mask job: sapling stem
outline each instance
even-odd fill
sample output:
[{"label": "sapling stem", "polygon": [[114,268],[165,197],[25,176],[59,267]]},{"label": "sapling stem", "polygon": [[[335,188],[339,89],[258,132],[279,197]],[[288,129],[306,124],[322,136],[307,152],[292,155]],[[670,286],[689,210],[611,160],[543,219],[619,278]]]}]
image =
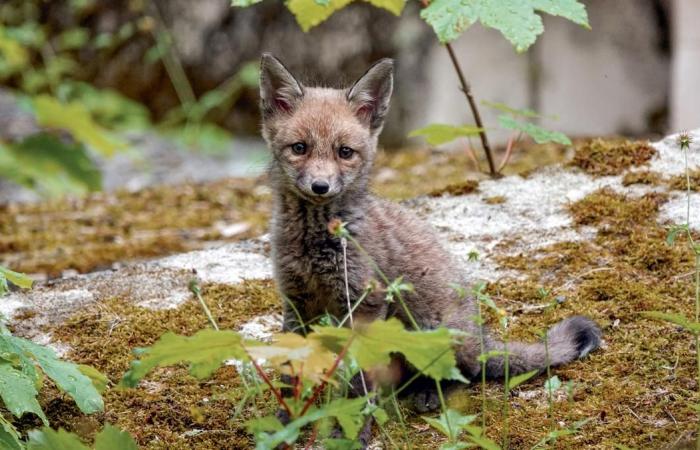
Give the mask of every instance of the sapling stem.
[{"label": "sapling stem", "polygon": [[553,405],[551,379],[551,366],[550,362],[549,349],[548,335],[545,331],[544,335],[545,357],[546,358],[545,362],[546,366],[547,380],[548,402],[548,413],[549,417],[553,422]]},{"label": "sapling stem", "polygon": [[213,328],[217,331],[219,331],[218,325],[212,315],[201,294],[201,290],[196,280],[192,279],[189,284],[189,287],[198,300],[207,317],[208,320]]},{"label": "sapling stem", "polygon": [[476,102],[472,93],[471,88],[465,77],[450,43],[446,43],[445,45],[460,82],[462,92],[465,94],[477,127],[480,128],[479,134],[484,152],[488,162],[491,177],[497,177],[498,173],[495,167],[490,146]]},{"label": "sapling stem", "polygon": [[477,296],[477,302],[478,310],[480,350],[481,362],[481,386],[482,408],[482,430],[486,431],[486,367],[487,361],[485,357],[485,344],[484,340],[482,306],[481,298]]},{"label": "sapling stem", "polygon": [[[349,289],[348,271],[347,262],[347,239],[343,236],[341,239],[341,244],[343,251],[343,257],[344,277],[346,301],[348,310],[347,317],[349,317],[351,327],[354,331],[353,307],[351,304]],[[359,374],[363,390],[363,395],[368,396],[368,390],[363,370],[359,370]],[[339,326],[342,327],[344,319]],[[370,403],[369,397],[367,401],[369,405]],[[363,296],[359,299],[362,300]],[[358,300],[357,304],[359,304]]]},{"label": "sapling stem", "polygon": [[501,323],[503,328],[504,334],[503,346],[504,352],[504,361],[505,383],[504,394],[503,417],[504,426],[503,429],[503,448],[509,448],[509,396],[510,392],[509,385],[510,380],[509,369],[508,335],[507,324],[505,318],[501,318]]}]

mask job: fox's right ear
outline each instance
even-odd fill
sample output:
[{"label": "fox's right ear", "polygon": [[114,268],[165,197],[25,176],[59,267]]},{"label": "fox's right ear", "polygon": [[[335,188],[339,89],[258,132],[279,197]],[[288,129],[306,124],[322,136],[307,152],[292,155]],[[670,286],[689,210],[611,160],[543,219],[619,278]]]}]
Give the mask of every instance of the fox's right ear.
[{"label": "fox's right ear", "polygon": [[263,118],[267,118],[278,112],[288,113],[292,111],[298,102],[303,96],[303,87],[284,66],[278,59],[268,53],[263,53],[261,58],[260,85],[261,106]]}]

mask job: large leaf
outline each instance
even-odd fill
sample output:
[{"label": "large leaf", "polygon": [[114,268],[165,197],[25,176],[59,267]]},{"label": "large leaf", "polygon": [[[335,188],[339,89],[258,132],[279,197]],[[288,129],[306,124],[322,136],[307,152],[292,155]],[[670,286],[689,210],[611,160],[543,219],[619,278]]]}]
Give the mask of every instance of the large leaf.
[{"label": "large leaf", "polygon": [[255,435],[256,445],[256,450],[272,450],[282,443],[293,444],[298,439],[301,429],[307,425],[325,418],[335,418],[343,430],[345,437],[349,439],[355,439],[364,422],[363,411],[367,403],[367,397],[358,397],[353,399],[341,398],[336,399],[320,408],[312,407],[303,416],[296,419],[284,426],[276,418],[271,416],[253,420],[248,423],[248,430]]},{"label": "large leaf", "polygon": [[683,315],[679,314],[659,312],[660,311],[645,311],[641,313],[643,316],[672,323],[677,325],[688,331],[695,333],[700,333],[700,323],[692,321]]},{"label": "large leaf", "polygon": [[356,359],[359,366],[365,370],[379,365],[389,364],[392,353],[402,353],[410,363],[426,375],[438,380],[443,379],[454,379],[456,364],[453,346],[453,337],[450,331],[445,328],[422,331],[407,331],[399,320],[393,318],[386,321],[376,321],[364,326],[356,326],[354,330],[346,328],[324,327],[313,327],[314,331],[310,338],[319,339],[323,342],[323,346],[338,353],[352,338],[348,353]]},{"label": "large leaf", "polygon": [[424,136],[429,145],[440,145],[454,140],[461,137],[466,137],[478,135],[484,129],[474,126],[468,125],[460,126],[456,126],[444,124],[432,124],[425,127],[411,131],[408,136],[411,137]]},{"label": "large leaf", "polygon": [[17,183],[33,188],[46,195],[58,195],[68,193],[82,193],[101,189],[102,182],[101,175],[84,147],[79,144],[69,144],[50,134],[40,133],[28,137],[16,144],[8,145],[0,145],[0,177],[5,177]]},{"label": "large leaf", "polygon": [[513,108],[509,106],[504,103],[496,102],[492,102],[484,100],[481,103],[486,106],[493,109],[515,116],[521,117],[534,118],[541,117],[540,114],[530,109],[519,109]]},{"label": "large leaf", "polygon": [[566,145],[572,145],[571,141],[564,133],[547,130],[532,123],[519,121],[508,115],[501,115],[499,118],[499,124],[504,128],[523,132],[531,137],[539,144],[550,142],[554,142]]},{"label": "large leaf", "polygon": [[[305,32],[324,21],[335,12],[350,4],[354,0],[329,0],[325,1],[309,0],[288,0],[286,4],[288,8],[294,15],[301,28]],[[387,10],[396,15],[400,15],[405,5],[405,0],[365,0],[374,5]],[[234,6],[247,6],[258,1],[248,0],[234,0]]]},{"label": "large leaf", "polygon": [[88,447],[81,442],[77,435],[68,432],[62,429],[55,431],[49,428],[45,427],[40,430],[34,430],[29,432],[29,441],[27,446],[27,450],[89,450]]},{"label": "large leaf", "polygon": [[520,52],[526,50],[544,30],[542,19],[536,12],[543,12],[553,15],[563,17],[585,27],[589,27],[585,6],[576,0],[434,0],[421,13],[421,17],[432,26],[440,41],[444,43],[452,41],[459,37],[463,31],[478,21],[484,26],[496,29],[515,46],[516,50]]},{"label": "large leaf", "polygon": [[242,338],[238,333],[231,331],[220,331],[209,329],[204,329],[190,337],[177,335],[170,332],[165,334],[151,347],[137,350],[136,353],[142,358],[131,363],[131,368],[124,376],[121,383],[126,386],[133,387],[150,371],[159,366],[167,366],[182,362],[190,362],[190,373],[194,376],[201,379],[207,377],[220,367],[224,361],[232,359],[248,359],[242,344]]},{"label": "large leaf", "polygon": [[63,391],[71,397],[82,412],[88,414],[104,411],[104,401],[90,379],[82,373],[77,365],[59,359],[53,350],[25,339],[12,336],[5,336],[8,340],[27,355],[36,361],[46,375]]},{"label": "large leaf", "polygon": [[28,289],[32,287],[33,281],[31,278],[24,274],[12,271],[0,265],[0,278],[4,278],[8,280],[15,285],[22,288]]},{"label": "large leaf", "polygon": [[30,60],[30,55],[28,51],[22,43],[8,33],[6,28],[0,25],[0,79],[8,77],[25,69],[29,66]]},{"label": "large leaf", "polygon": [[127,144],[104,128],[95,121],[87,108],[81,103],[76,101],[63,103],[48,95],[41,95],[33,98],[33,105],[38,124],[46,127],[65,130],[71,133],[74,138],[106,156],[110,156],[119,150],[125,149]]},{"label": "large leaf", "polygon": [[38,394],[33,380],[26,374],[16,369],[8,362],[4,361],[0,361],[0,396],[6,408],[17,418],[21,418],[23,414],[27,412],[32,413],[40,417],[46,426],[48,421],[36,398]]},{"label": "large leaf", "polygon": [[4,450],[23,450],[24,448],[21,441],[16,429],[12,425],[4,416],[0,415],[0,447]]},{"label": "large leaf", "polygon": [[94,448],[96,450],[138,450],[138,447],[136,443],[129,433],[123,431],[116,427],[109,424],[106,424],[103,430],[96,436]]},{"label": "large leaf", "polygon": [[539,370],[535,370],[528,372],[517,375],[510,378],[508,384],[508,389],[511,390],[530,379],[538,374]]},{"label": "large leaf", "polygon": [[437,418],[422,417],[428,424],[453,441],[457,439],[464,428],[476,419],[476,415],[463,415],[457,411],[452,409],[448,409]]},{"label": "large leaf", "polygon": [[271,344],[250,345],[246,348],[253,359],[263,359],[270,365],[285,373],[302,374],[306,378],[317,383],[323,381],[325,371],[332,366],[336,358],[334,354],[322,346],[319,340],[306,338],[297,334],[289,333],[275,335]]}]

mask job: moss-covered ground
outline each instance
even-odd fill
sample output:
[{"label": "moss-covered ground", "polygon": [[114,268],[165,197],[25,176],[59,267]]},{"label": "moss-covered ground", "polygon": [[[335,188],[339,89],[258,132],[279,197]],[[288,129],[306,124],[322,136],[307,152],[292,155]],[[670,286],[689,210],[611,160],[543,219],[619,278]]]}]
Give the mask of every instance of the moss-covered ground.
[{"label": "moss-covered ground", "polygon": [[[509,396],[509,430],[511,448],[531,448],[551,431],[590,418],[578,433],[560,437],[550,448],[574,448],[611,449],[620,444],[632,448],[669,448],[693,438],[699,422],[693,406],[700,402],[693,338],[677,327],[645,318],[639,313],[649,310],[694,314],[692,275],[694,263],[681,238],[675,246],[666,245],[666,229],[657,222],[659,207],[668,199],[665,194],[649,194],[634,198],[604,188],[569,206],[576,226],[594,227],[598,232],[591,240],[561,242],[534,251],[496,258],[499,266],[519,272],[520,278],[504,278],[487,286],[489,294],[512,315],[509,339],[535,340],[539,332],[560,319],[575,314],[589,315],[603,327],[605,346],[585,359],[553,370],[567,388],[555,393],[551,416],[541,376],[518,387]],[[221,368],[210,380],[198,381],[190,377],[182,366],[154,371],[138,389],[109,389],[106,394],[106,413],[93,417],[81,416],[67,399],[51,389],[42,399],[54,426],[65,426],[89,439],[104,421],[114,423],[132,432],[143,447],[150,449],[210,449],[253,448],[243,422],[257,413],[249,403],[236,417],[236,408],[244,394],[240,379],[232,367]],[[69,321],[49,329],[58,341],[70,345],[69,359],[95,366],[116,383],[126,370],[133,348],[151,344],[166,330],[190,334],[208,325],[196,302],[189,301],[175,309],[156,311],[135,306],[126,298],[117,298],[76,313]],[[408,162],[405,155],[384,156],[377,173],[379,193],[398,199],[435,191],[465,179],[458,163],[469,163],[464,155],[437,156],[445,165],[439,175],[424,175],[436,155],[418,152]],[[257,281],[234,286],[205,285],[203,293],[221,327],[234,328],[257,315],[279,311],[279,302],[271,281]],[[401,406],[407,423],[403,426],[394,420],[386,427],[395,444],[400,448],[436,449],[444,439],[407,407]],[[221,212],[207,212],[210,221],[223,217],[227,202],[237,202],[223,193],[226,181],[218,192],[190,185],[188,195],[170,205],[171,230],[180,211],[218,200]],[[97,200],[86,200],[105,230],[112,226],[98,213],[130,206],[129,212],[148,224],[146,193],[103,196],[104,205],[99,209]],[[15,238],[5,238],[5,256],[19,243],[20,228],[29,229],[27,240],[55,216],[56,207],[49,203],[35,206],[33,219],[1,220]],[[505,426],[502,414],[503,385],[499,382],[487,382],[487,435],[498,440]],[[482,413],[479,384],[457,389],[448,399],[449,404],[467,414]],[[249,200],[256,208],[257,220],[246,211],[233,211],[225,220],[252,221],[251,233],[262,228],[267,209],[258,205],[269,195],[263,192]],[[76,229],[65,228],[54,234],[46,224],[44,240],[69,240]],[[273,399],[261,398],[256,405],[264,414],[274,409]],[[193,227],[206,227],[211,222],[181,219]],[[656,176],[641,176],[628,184],[645,183]],[[619,163],[597,157],[594,165]],[[28,207],[18,208],[19,216],[29,217]],[[646,163],[647,159],[635,157],[630,166]],[[592,174],[608,173],[614,169],[597,168]],[[66,252],[66,258],[53,260],[59,267],[71,254]],[[492,198],[485,201],[500,203],[504,199]]]},{"label": "moss-covered ground", "polygon": [[[158,256],[200,248],[208,241],[234,241],[262,234],[266,229],[270,211],[270,194],[264,176],[256,179],[230,179],[205,183],[154,187],[135,192],[96,193],[83,198],[51,200],[34,204],[0,204],[0,264],[28,273],[43,273],[51,277],[60,276],[64,270],[73,270],[82,273],[111,267],[112,263]],[[379,195],[400,201],[423,194],[449,191],[455,195],[476,189],[477,182],[469,180],[465,188],[465,178],[474,177],[474,164],[464,152],[440,152],[422,149],[378,154],[373,186]],[[529,146],[516,156],[505,173],[517,173],[541,165],[560,161],[565,153],[563,147],[551,145]],[[227,233],[232,228],[238,228],[235,232]]]}]

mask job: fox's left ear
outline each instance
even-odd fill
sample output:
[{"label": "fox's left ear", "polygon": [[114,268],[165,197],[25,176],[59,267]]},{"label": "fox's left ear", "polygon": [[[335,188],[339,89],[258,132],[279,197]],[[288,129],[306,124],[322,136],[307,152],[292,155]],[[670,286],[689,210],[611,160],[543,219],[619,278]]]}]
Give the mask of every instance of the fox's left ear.
[{"label": "fox's left ear", "polygon": [[393,87],[393,60],[388,58],[380,60],[370,67],[364,75],[357,80],[347,93],[347,99],[355,109],[357,115],[363,122],[367,123],[371,130],[375,131],[381,128],[385,117],[388,111]]}]

